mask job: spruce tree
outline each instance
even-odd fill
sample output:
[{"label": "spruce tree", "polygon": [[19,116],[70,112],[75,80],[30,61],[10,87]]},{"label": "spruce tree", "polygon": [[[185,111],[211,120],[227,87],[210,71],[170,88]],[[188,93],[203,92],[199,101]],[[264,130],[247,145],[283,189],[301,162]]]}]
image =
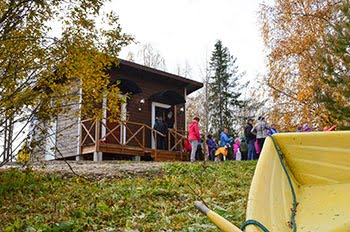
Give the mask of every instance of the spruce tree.
[{"label": "spruce tree", "polygon": [[217,133],[225,127],[230,129],[231,132],[234,132],[234,126],[237,121],[235,116],[242,105],[242,102],[238,99],[241,95],[238,91],[239,85],[238,81],[242,74],[238,72],[238,67],[236,63],[237,59],[232,56],[229,51],[228,48],[223,46],[222,42],[219,40],[215,43],[215,48],[212,54],[209,65],[211,72],[209,95],[209,113],[210,127],[212,132]]}]

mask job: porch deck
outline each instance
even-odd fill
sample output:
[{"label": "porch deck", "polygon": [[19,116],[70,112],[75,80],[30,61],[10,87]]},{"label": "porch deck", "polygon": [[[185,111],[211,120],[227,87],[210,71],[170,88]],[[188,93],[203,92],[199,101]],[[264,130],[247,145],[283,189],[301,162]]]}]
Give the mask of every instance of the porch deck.
[{"label": "porch deck", "polygon": [[[184,151],[183,142],[186,137],[186,132],[174,129],[168,129],[168,135],[164,135],[145,124],[132,122],[126,122],[116,123],[112,126],[107,127],[107,123],[101,121],[83,120],[81,124],[82,133],[80,137],[80,154],[83,155],[97,152],[108,153],[108,154],[133,156],[148,157],[155,161],[189,161],[189,154]],[[157,147],[157,136],[162,136],[167,138],[167,150],[156,149],[153,147]]]}]

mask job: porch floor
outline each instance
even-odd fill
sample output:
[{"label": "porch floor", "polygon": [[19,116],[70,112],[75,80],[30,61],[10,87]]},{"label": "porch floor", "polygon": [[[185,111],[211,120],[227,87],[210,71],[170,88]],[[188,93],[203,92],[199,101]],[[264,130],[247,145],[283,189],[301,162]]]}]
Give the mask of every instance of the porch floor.
[{"label": "porch floor", "polygon": [[[156,149],[148,148],[143,148],[134,146],[130,146],[117,144],[111,144],[105,143],[107,144],[99,144],[98,152],[120,155],[139,156],[149,156],[155,161],[189,161],[189,154],[184,152],[176,151],[172,151]],[[96,146],[93,144],[89,145],[83,145],[81,148],[81,153],[82,155],[96,152]]]}]

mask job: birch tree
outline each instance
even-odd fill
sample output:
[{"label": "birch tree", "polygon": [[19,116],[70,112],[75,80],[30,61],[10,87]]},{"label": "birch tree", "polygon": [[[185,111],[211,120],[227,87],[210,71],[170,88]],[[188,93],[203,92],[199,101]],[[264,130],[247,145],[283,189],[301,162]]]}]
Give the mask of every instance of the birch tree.
[{"label": "birch tree", "polygon": [[[105,70],[118,63],[117,57],[121,48],[132,41],[131,37],[122,33],[117,17],[112,11],[103,15],[101,10],[106,0],[79,0],[59,1],[55,0],[41,1],[28,1],[0,0],[0,110],[3,120],[0,121],[1,135],[5,134],[16,123],[22,123],[24,129],[34,116],[46,123],[54,119],[55,115],[72,110],[71,103],[79,100],[79,89],[83,87],[84,103],[79,112],[75,111],[73,114],[98,118],[104,117],[101,109],[95,107],[101,104],[104,95],[108,96],[108,108],[116,118],[118,114],[114,105],[120,101],[118,86],[108,86],[109,80]],[[9,145],[17,139],[19,135],[11,135]],[[97,24],[97,17],[102,17],[103,25]],[[52,36],[54,28],[56,36]],[[6,149],[10,149],[10,145]]]},{"label": "birch tree", "polygon": [[328,29],[327,24],[331,17],[332,10],[338,1],[334,0],[276,0],[274,5],[263,5],[260,14],[263,39],[266,47],[268,64],[268,72],[266,80],[275,104],[274,112],[271,116],[273,121],[278,121],[283,123],[288,130],[294,130],[297,124],[307,122],[316,127],[328,122],[329,113],[325,107],[317,97],[317,91],[314,86],[325,88],[325,83],[320,82],[320,77],[323,73],[319,68],[318,60],[315,57],[316,50],[324,43],[324,36]]}]

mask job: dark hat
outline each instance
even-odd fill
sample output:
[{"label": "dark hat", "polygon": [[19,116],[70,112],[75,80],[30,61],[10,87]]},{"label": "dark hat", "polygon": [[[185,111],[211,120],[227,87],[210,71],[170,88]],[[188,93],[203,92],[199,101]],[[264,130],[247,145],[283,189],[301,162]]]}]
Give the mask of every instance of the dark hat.
[{"label": "dark hat", "polygon": [[258,120],[264,120],[265,119],[264,116],[260,116],[259,115]]}]

